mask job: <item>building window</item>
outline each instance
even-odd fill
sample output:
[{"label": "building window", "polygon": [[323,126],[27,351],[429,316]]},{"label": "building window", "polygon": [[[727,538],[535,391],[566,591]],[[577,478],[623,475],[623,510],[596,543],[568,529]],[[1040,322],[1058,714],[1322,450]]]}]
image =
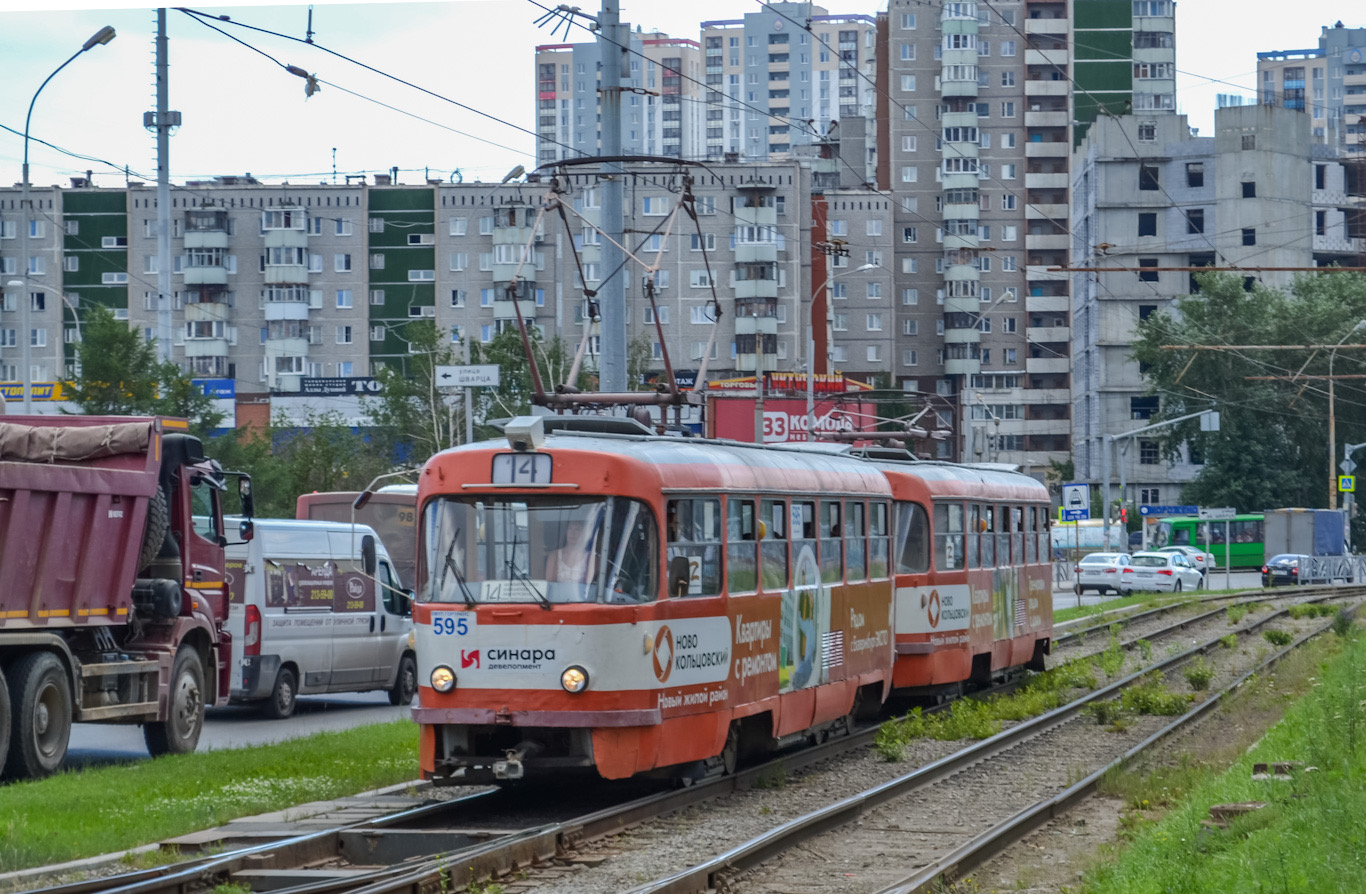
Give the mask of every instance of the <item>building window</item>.
[{"label": "building window", "polygon": [[1242,245],[1247,246],[1251,246],[1256,245],[1256,228],[1242,228],[1241,233]]},{"label": "building window", "polygon": [[1138,310],[1138,314],[1140,321],[1148,319],[1151,315],[1157,311],[1157,305],[1139,305]]},{"label": "building window", "polygon": [[386,328],[382,325],[375,325],[370,327],[369,336],[371,342],[381,342],[385,340]]},{"label": "building window", "polygon": [[1158,442],[1150,440],[1140,440],[1139,445],[1139,460],[1140,464],[1149,465],[1155,465],[1159,463],[1160,457]]},{"label": "building window", "polygon": [[1158,271],[1154,270],[1145,270],[1141,268],[1154,268],[1158,266],[1158,259],[1154,258],[1140,258],[1138,263],[1140,269],[1138,275],[1139,280],[1145,282],[1158,282]]},{"label": "building window", "polygon": [[1157,214],[1154,212],[1140,212],[1138,215],[1138,236],[1157,236]]},{"label": "building window", "polygon": [[1243,134],[1241,137],[1241,150],[1256,150],[1256,138],[1255,134]]},{"label": "building window", "polygon": [[1142,123],[1138,125],[1137,134],[1138,141],[1143,142],[1156,142],[1156,127],[1154,123]]},{"label": "building window", "polygon": [[1242,198],[1252,198],[1257,196],[1255,181],[1245,181],[1241,183]]},{"label": "building window", "polygon": [[385,269],[386,259],[385,253],[371,253],[369,259],[369,267],[373,270],[381,270]]},{"label": "building window", "polygon": [[336,326],[336,343],[343,345],[352,344],[352,326]]},{"label": "building window", "polygon": [[409,282],[430,282],[435,280],[435,270],[409,270],[407,278]]},{"label": "building window", "polygon": [[1204,186],[1204,165],[1202,162],[1186,163],[1186,174],[1188,187],[1195,188],[1199,188]]},{"label": "building window", "polygon": [[1204,209],[1190,209],[1185,212],[1187,222],[1188,234],[1197,234],[1204,233]]},{"label": "building window", "polygon": [[334,268],[335,272],[348,272],[352,270],[351,254],[336,254],[334,260]]},{"label": "building window", "polygon": [[1141,164],[1139,170],[1139,189],[1145,191],[1155,191],[1160,189],[1159,168],[1152,165]]},{"label": "building window", "polygon": [[353,291],[348,289],[336,290],[336,307],[340,309],[349,308],[353,308]]}]

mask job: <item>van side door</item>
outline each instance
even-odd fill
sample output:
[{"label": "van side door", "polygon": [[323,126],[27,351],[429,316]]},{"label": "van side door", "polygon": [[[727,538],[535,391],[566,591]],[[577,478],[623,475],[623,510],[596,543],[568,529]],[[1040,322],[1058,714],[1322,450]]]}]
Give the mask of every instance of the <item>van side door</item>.
[{"label": "van side door", "polygon": [[401,584],[386,558],[378,561],[376,574],[379,593],[377,612],[379,618],[377,664],[375,682],[385,688],[390,687],[400,659],[407,646],[407,636],[411,628],[411,610],[407,594],[401,590]]}]

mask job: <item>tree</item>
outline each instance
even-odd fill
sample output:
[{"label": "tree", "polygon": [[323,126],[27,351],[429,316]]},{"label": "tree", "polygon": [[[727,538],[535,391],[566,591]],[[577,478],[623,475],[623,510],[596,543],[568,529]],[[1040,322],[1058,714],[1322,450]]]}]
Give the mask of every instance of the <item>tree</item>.
[{"label": "tree", "polygon": [[[487,343],[470,342],[469,349],[472,363],[497,365],[500,369],[500,383],[497,388],[479,389],[477,418],[483,419],[524,415],[530,412],[534,390],[530,367],[520,333],[513,327],[498,333]],[[536,359],[545,390],[549,392],[569,378],[578,346],[571,347],[558,336],[545,341],[536,328],[528,332],[533,354]],[[590,390],[596,385],[596,367],[589,368],[590,356],[586,354],[573,384],[581,390]]]},{"label": "tree", "polygon": [[317,491],[349,491],[363,489],[377,475],[390,469],[392,464],[368,444],[363,436],[352,430],[340,415],[332,412],[307,416],[304,426],[293,425],[280,415],[264,430],[244,427],[206,441],[206,453],[228,469],[246,472],[252,476],[257,512],[262,517],[294,517],[297,495]]},{"label": "tree", "polygon": [[195,432],[206,433],[221,424],[223,415],[215,410],[213,400],[174,363],[157,361],[155,343],[146,341],[124,321],[117,320],[110,310],[100,305],[90,305],[82,322],[82,340],[76,344],[77,373],[66,387],[72,401],[85,415],[167,415],[187,418]]},{"label": "tree", "polygon": [[372,442],[377,452],[396,462],[420,463],[436,453],[463,441],[464,404],[458,390],[441,388],[436,377],[437,367],[458,363],[447,332],[428,321],[415,321],[408,324],[404,333],[409,345],[407,375],[396,367],[382,366],[374,372],[382,388],[379,397],[363,399],[362,406],[370,425]]},{"label": "tree", "polygon": [[[1162,397],[1154,422],[1214,407],[1221,416],[1220,432],[1200,432],[1197,420],[1190,420],[1153,434],[1169,458],[1185,443],[1203,460],[1202,471],[1183,491],[1183,501],[1253,511],[1284,506],[1325,507],[1330,467],[1327,454],[1327,389],[1324,380],[1255,381],[1250,376],[1326,375],[1330,352],[1313,349],[1273,351],[1240,350],[1200,351],[1166,349],[1163,345],[1332,345],[1345,338],[1355,323],[1366,318],[1366,278],[1356,274],[1337,273],[1302,276],[1285,292],[1254,285],[1249,289],[1238,276],[1208,273],[1198,277],[1199,292],[1179,301],[1174,313],[1156,313],[1139,323],[1133,356],[1145,371],[1151,394]],[[1351,380],[1336,383],[1337,441],[1366,441],[1366,392]],[[1366,351],[1342,348],[1333,367],[1334,374],[1362,373]]]}]

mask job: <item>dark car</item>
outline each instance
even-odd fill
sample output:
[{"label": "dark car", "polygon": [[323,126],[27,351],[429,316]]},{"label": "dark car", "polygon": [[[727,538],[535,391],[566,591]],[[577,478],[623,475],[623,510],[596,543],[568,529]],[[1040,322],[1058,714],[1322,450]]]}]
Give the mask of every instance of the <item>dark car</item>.
[{"label": "dark car", "polygon": [[1300,581],[1300,570],[1301,564],[1307,557],[1294,554],[1281,554],[1271,557],[1261,568],[1262,587],[1271,587],[1283,585],[1298,585]]}]

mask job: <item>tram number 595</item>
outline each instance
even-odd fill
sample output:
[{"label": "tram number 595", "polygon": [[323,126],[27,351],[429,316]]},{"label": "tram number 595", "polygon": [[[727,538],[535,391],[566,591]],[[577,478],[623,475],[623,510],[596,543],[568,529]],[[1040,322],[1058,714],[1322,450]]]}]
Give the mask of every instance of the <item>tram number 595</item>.
[{"label": "tram number 595", "polygon": [[463,636],[471,632],[474,623],[468,612],[433,612],[431,619],[431,627],[435,636]]},{"label": "tram number 595", "polygon": [[553,459],[549,454],[539,453],[508,453],[495,455],[492,464],[491,477],[494,484],[531,486],[551,484]]}]

